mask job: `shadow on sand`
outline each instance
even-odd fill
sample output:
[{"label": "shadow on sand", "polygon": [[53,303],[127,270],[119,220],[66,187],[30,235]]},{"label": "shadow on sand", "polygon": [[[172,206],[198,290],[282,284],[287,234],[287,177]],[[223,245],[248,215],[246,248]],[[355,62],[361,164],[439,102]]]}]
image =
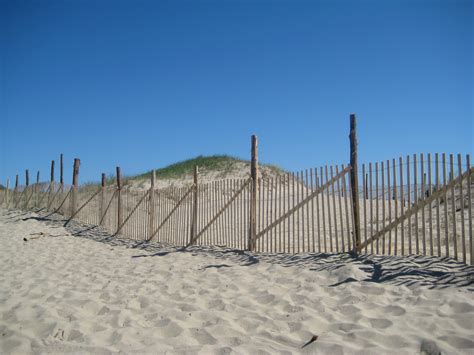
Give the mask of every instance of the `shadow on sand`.
[{"label": "shadow on sand", "polygon": [[[346,266],[355,266],[366,273],[366,278],[358,280],[352,277],[329,286],[336,287],[347,283],[359,281],[409,286],[422,285],[432,289],[441,289],[449,287],[462,287],[474,292],[474,267],[466,265],[447,257],[433,257],[416,255],[400,256],[389,256],[368,254],[358,255],[343,253],[334,254],[326,253],[285,254],[281,253],[256,253],[235,249],[213,246],[200,246],[180,247],[165,243],[140,241],[121,238],[110,234],[101,227],[82,224],[72,220],[65,228],[72,236],[89,239],[115,247],[125,247],[135,249],[138,253],[132,256],[133,259],[138,258],[163,257],[178,253],[190,253],[194,255],[209,256],[209,265],[203,268],[228,268],[234,265],[250,267],[261,262],[280,265],[284,267],[303,267],[313,271],[325,271],[330,272]],[[46,223],[52,227],[63,227],[64,218],[57,214],[48,214],[40,211],[37,217],[33,217],[29,214],[15,214],[11,216],[7,211],[8,218],[19,220],[33,219]],[[223,263],[215,262],[222,259]]]}]

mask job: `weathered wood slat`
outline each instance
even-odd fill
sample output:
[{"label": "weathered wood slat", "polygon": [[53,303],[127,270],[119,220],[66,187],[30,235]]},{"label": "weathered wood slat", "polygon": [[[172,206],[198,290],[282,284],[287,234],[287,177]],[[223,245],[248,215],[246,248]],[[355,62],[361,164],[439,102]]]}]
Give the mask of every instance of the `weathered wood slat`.
[{"label": "weathered wood slat", "polygon": [[187,191],[184,195],[176,204],[167,215],[164,219],[147,240],[147,241],[151,241],[154,237],[165,224],[172,216],[173,214],[181,204],[188,195],[195,189],[195,185],[193,184]]},{"label": "weathered wood slat", "polygon": [[289,210],[281,217],[276,220],[258,233],[257,238],[259,238],[269,230],[273,228],[279,224],[284,219],[291,215],[298,209],[303,206],[307,203],[314,197],[321,192],[337,179],[341,178],[345,174],[350,170],[350,165],[338,174],[332,179],[328,181],[323,185],[318,188],[314,191],[307,197],[294,206]]},{"label": "weathered wood slat", "polygon": [[65,223],[64,226],[67,226],[74,217],[78,215],[81,210],[96,196],[101,192],[101,189],[98,189],[86,202],[77,209]]},{"label": "weathered wood slat", "polygon": [[[472,177],[470,173],[467,177],[467,184],[468,206],[468,223],[469,231],[468,229],[469,237],[469,242],[470,260],[470,264],[474,266],[474,254],[473,233],[473,228],[472,221],[473,223],[472,210],[472,203],[473,203],[471,195],[471,191]],[[468,153],[466,156],[466,166],[468,171],[471,171],[470,162],[470,156]]]},{"label": "weathered wood slat", "polygon": [[[451,183],[451,193],[452,215],[452,219],[453,221],[452,225],[454,254],[454,258],[458,261],[458,250],[456,224],[456,218],[455,197],[455,185]],[[450,154],[450,181],[454,181],[455,172],[454,169],[454,159],[453,154]]]},{"label": "weathered wood slat", "polygon": [[126,224],[135,212],[145,199],[149,196],[150,192],[150,190],[147,190],[145,194],[142,196],[138,202],[125,219],[119,226],[115,234],[116,235],[118,235],[122,229]]},{"label": "weathered wood slat", "polygon": [[[400,190],[401,210],[401,215],[403,215],[405,202],[404,195],[403,174],[403,161],[402,157],[399,158],[400,186]],[[404,223],[402,220],[401,225],[401,255],[404,255],[404,247],[405,247],[404,243],[405,239],[404,228]]]},{"label": "weathered wood slat", "polygon": [[362,248],[364,248],[370,243],[381,237],[383,234],[388,232],[393,229],[410,216],[414,214],[416,211],[425,207],[439,196],[445,193],[444,192],[458,184],[461,178],[466,178],[470,174],[474,174],[474,168],[469,169],[471,170],[465,172],[461,175],[451,181],[441,189],[432,194],[431,196],[425,199],[420,200],[416,203],[401,216],[397,217],[394,221],[390,223],[383,229],[370,238],[367,243],[362,243]]},{"label": "weathered wood slat", "polygon": [[460,201],[461,223],[461,231],[462,255],[463,259],[462,260],[465,264],[466,262],[466,248],[465,233],[464,206],[464,199],[463,188],[462,167],[462,161],[461,154],[458,154],[458,174],[461,178],[459,182],[460,196]]},{"label": "weathered wood slat", "polygon": [[[203,228],[196,236],[195,240],[192,241],[192,243],[195,243],[197,239],[199,239],[202,234],[212,225],[227,208],[244,190],[251,182],[252,179],[250,177],[242,186],[227,202],[215,216],[209,221],[207,225],[203,227]],[[185,194],[186,197],[189,192],[189,191]]]},{"label": "weathered wood slat", "polygon": [[[440,220],[440,198],[439,195],[436,199],[436,217],[437,239],[437,255],[441,257],[441,241]],[[439,163],[439,154],[435,152],[435,163],[436,187],[436,191],[438,191],[440,187]]]}]

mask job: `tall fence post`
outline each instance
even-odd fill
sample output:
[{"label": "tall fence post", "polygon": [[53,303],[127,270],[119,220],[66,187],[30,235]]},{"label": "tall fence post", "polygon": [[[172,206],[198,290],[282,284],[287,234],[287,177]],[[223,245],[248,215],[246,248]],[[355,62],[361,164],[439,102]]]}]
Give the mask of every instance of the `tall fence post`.
[{"label": "tall fence post", "polygon": [[24,200],[25,198],[25,203],[24,208],[26,209],[28,208],[27,203],[28,205],[28,195],[29,177],[29,171],[27,168],[25,171],[25,195]]},{"label": "tall fence post", "polygon": [[151,184],[149,194],[149,205],[148,228],[147,239],[150,237],[154,230],[154,226],[155,222],[154,223],[155,213],[155,207],[154,209],[155,204],[154,201],[155,201],[154,197],[155,193],[155,180],[156,178],[155,171],[154,168],[151,172]]},{"label": "tall fence post", "polygon": [[355,239],[354,252],[359,252],[360,244],[361,243],[360,234],[359,192],[358,176],[357,147],[356,120],[356,115],[351,113],[350,118],[350,133],[349,137],[350,141],[350,164],[351,166],[350,173],[352,196],[353,209],[354,225],[354,237]]},{"label": "tall fence post", "polygon": [[64,190],[64,169],[63,154],[60,154],[60,190],[62,194]]},{"label": "tall fence post", "polygon": [[77,205],[78,185],[78,180],[80,163],[80,159],[76,158],[75,157],[74,162],[73,169],[72,184],[71,207],[71,216],[73,216],[76,212]]},{"label": "tall fence post", "polygon": [[10,191],[9,193],[10,184],[10,180],[11,179],[7,178],[6,189],[6,199],[5,208],[8,209],[9,203],[9,197]]},{"label": "tall fence post", "polygon": [[38,207],[39,199],[39,186],[40,176],[40,172],[38,169],[36,178],[35,193],[35,199],[34,201],[35,207]]},{"label": "tall fence post", "polygon": [[189,245],[192,245],[197,237],[198,229],[197,231],[198,225],[197,226],[198,208],[198,166],[194,166],[194,176],[193,183],[194,181],[193,203],[193,211],[192,222]]},{"label": "tall fence post", "polygon": [[49,193],[47,197],[47,202],[46,206],[49,206],[51,200],[53,195],[54,185],[54,178],[55,170],[54,172],[55,166],[55,162],[53,159],[51,162],[50,178],[50,182]]},{"label": "tall fence post", "polygon": [[121,190],[121,171],[120,167],[116,167],[116,173],[117,193],[117,228],[116,232],[117,234],[122,223],[122,211]]},{"label": "tall fence post", "polygon": [[102,225],[103,224],[103,220],[105,204],[105,196],[106,178],[106,174],[104,173],[102,173],[101,178],[101,193],[99,209],[99,222],[100,220]]},{"label": "tall fence post", "polygon": [[255,246],[257,229],[256,225],[257,221],[257,206],[258,173],[258,139],[256,135],[252,135],[251,140],[251,172],[252,186],[250,204],[250,221],[248,243],[248,248],[251,252],[255,250]]},{"label": "tall fence post", "polygon": [[13,200],[14,206],[16,209],[18,203],[17,199],[19,184],[19,176],[20,175],[16,174],[15,181],[15,187],[13,193]]}]

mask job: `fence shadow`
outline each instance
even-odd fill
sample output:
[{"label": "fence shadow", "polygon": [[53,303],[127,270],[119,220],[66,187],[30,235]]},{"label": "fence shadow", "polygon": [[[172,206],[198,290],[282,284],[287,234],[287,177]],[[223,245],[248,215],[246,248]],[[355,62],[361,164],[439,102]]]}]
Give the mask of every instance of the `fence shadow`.
[{"label": "fence shadow", "polygon": [[[194,255],[209,256],[209,265],[202,267],[216,269],[232,267],[232,264],[249,267],[263,262],[287,267],[306,268],[312,271],[319,272],[323,271],[332,272],[342,267],[354,267],[364,272],[365,278],[349,277],[345,280],[328,286],[335,287],[352,282],[367,282],[405,286],[422,286],[432,289],[442,289],[450,287],[465,288],[470,291],[474,291],[474,267],[466,265],[448,257],[437,257],[413,255],[403,256],[388,256],[368,254],[358,255],[343,253],[309,253],[299,254],[269,253],[254,253],[242,250],[213,246],[199,246],[179,247],[165,243],[126,239],[112,235],[99,226],[86,225],[73,220],[64,228],[73,236],[89,239],[115,247],[124,247],[134,249],[138,253],[131,258],[163,257],[176,253],[190,253]],[[40,213],[37,217],[19,218],[24,220],[33,219],[46,223],[53,227],[63,227],[64,217],[57,214]]]}]

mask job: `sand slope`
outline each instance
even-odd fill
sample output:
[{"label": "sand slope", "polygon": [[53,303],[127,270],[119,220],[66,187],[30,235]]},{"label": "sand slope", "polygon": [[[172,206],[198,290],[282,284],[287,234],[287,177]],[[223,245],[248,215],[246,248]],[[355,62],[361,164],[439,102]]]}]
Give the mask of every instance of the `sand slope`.
[{"label": "sand slope", "polygon": [[[59,221],[38,219],[38,214],[0,211],[0,352],[4,354],[55,353],[209,353],[223,354],[234,353],[263,354],[267,353],[362,354],[411,354],[440,351],[451,354],[473,353],[474,307],[474,269],[450,260],[424,257],[363,257],[356,259],[346,255],[305,254],[293,256],[254,254],[214,248],[194,247],[186,251],[162,245],[139,245],[135,242],[117,240],[95,230],[84,231],[85,227],[74,223],[65,229]],[[319,339],[305,347],[301,348],[315,334]],[[44,236],[30,235],[41,232]]]}]

